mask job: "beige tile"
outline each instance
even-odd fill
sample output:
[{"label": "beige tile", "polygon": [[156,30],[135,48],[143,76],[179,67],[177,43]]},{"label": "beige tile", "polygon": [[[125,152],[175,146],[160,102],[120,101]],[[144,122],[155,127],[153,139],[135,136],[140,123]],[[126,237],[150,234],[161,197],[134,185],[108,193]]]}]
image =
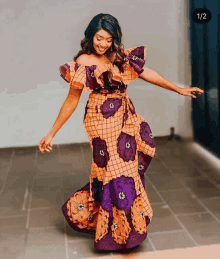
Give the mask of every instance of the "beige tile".
[{"label": "beige tile", "polygon": [[14,148],[15,154],[15,156],[22,154],[26,154],[29,153],[27,154],[35,153],[39,150],[38,146],[26,146],[22,147],[18,147]]},{"label": "beige tile", "polygon": [[93,241],[94,241],[94,235],[86,233],[79,232],[70,227],[68,223],[66,222],[65,226],[66,232],[66,234],[67,240],[72,242],[73,241],[85,241],[89,239]]},{"label": "beige tile", "polygon": [[[0,168],[0,191],[1,191],[6,181],[7,176],[9,171],[9,163],[5,165],[1,165]],[[1,163],[1,159],[0,161]]]},{"label": "beige tile", "polygon": [[8,165],[10,161],[13,156],[13,152],[14,148],[0,148],[0,168],[3,167],[7,166]]},{"label": "beige tile", "polygon": [[182,230],[182,228],[181,226],[175,218],[167,207],[168,206],[160,205],[152,205],[153,211],[153,216],[152,220],[148,226],[148,232],[149,234],[155,232],[167,231],[178,230]]},{"label": "beige tile", "polygon": [[148,195],[150,202],[151,203],[157,203],[162,202],[162,201],[158,194],[147,179],[145,177],[145,189]]},{"label": "beige tile", "polygon": [[195,244],[186,232],[182,231],[183,232],[167,233],[161,233],[149,235],[157,251],[158,250],[174,249],[179,248],[184,248],[196,246]]},{"label": "beige tile", "polygon": [[[79,240],[68,242],[68,247],[69,259],[82,258],[90,258],[97,257],[101,258],[105,256],[109,256],[112,254],[109,252],[101,252],[103,253],[98,252],[94,246],[94,241],[91,239],[81,239]],[[78,257],[75,257],[76,256]]]},{"label": "beige tile", "polygon": [[35,179],[35,181],[32,196],[31,204],[31,208],[46,207],[51,207],[59,205],[62,205],[63,199],[63,188],[62,177],[56,177],[52,178],[47,178]]},{"label": "beige tile", "polygon": [[216,199],[202,200],[202,201],[207,208],[220,220],[220,197]]},{"label": "beige tile", "polygon": [[15,151],[15,154],[12,160],[11,166],[10,169],[10,174],[15,175],[26,174],[33,173],[34,169],[35,162],[36,156],[36,150],[33,154],[33,152],[29,153],[25,152],[21,152]]},{"label": "beige tile", "polygon": [[24,255],[25,248],[25,244],[27,233],[27,231],[25,227],[26,223],[26,217],[25,217],[17,216],[19,217],[4,218],[0,218],[0,226],[1,240],[0,244],[1,258],[19,258],[23,255]]},{"label": "beige tile", "polygon": [[204,169],[203,172],[214,182],[219,185],[220,185],[220,174],[219,170],[217,171],[216,172],[216,168],[210,168],[208,169]]},{"label": "beige tile", "polygon": [[45,227],[54,226],[63,226],[63,215],[61,211],[61,207],[53,207],[49,208],[44,208],[34,209],[30,211],[29,224],[29,228]]},{"label": "beige tile", "polygon": [[65,170],[65,164],[60,163],[59,158],[59,153],[58,148],[56,145],[52,148],[54,149],[50,152],[41,153],[40,150],[37,154],[36,169],[36,174],[42,176],[40,177],[45,177],[45,175],[52,173],[55,175],[55,174],[59,174],[63,171],[61,170]]},{"label": "beige tile", "polygon": [[5,189],[0,199],[0,217],[4,216],[19,215],[26,215],[27,213],[27,211],[22,210],[23,204],[24,204],[25,188],[26,187],[22,186],[14,190],[12,189]]},{"label": "beige tile", "polygon": [[71,195],[75,193],[77,191],[78,191],[79,188],[77,187],[73,188],[71,188],[63,190],[63,203],[67,201]]},{"label": "beige tile", "polygon": [[71,144],[73,145],[60,146],[59,149],[59,162],[63,165],[64,169],[67,168],[73,171],[85,171],[87,170],[86,167],[82,151],[81,150],[80,144]]},{"label": "beige tile", "polygon": [[151,181],[153,185],[154,184],[158,191],[163,190],[165,190],[180,189],[185,187],[180,183],[179,179],[175,175],[169,176],[162,176],[158,177],[156,174],[147,175]]},{"label": "beige tile", "polygon": [[79,189],[85,185],[89,182],[89,176],[87,174],[83,174],[79,172],[74,173],[76,174],[72,174],[66,175],[62,177],[63,181],[63,188],[65,189],[74,188]]},{"label": "beige tile", "polygon": [[188,213],[198,212],[202,212],[206,211],[199,203],[196,198],[185,190],[177,190],[173,191],[164,191],[160,193],[163,198],[175,214]]},{"label": "beige tile", "polygon": [[46,228],[36,229],[32,228],[34,229],[29,229],[27,240],[27,243],[25,253],[25,259],[49,259],[47,258],[65,259],[66,257],[65,242],[64,236],[64,232],[63,228]]},{"label": "beige tile", "polygon": [[24,189],[24,191],[28,180],[31,181],[31,176],[30,172],[26,171],[26,172],[24,171],[20,173],[21,174],[17,173],[13,174],[9,173],[5,184],[4,191],[5,193],[8,190]]},{"label": "beige tile", "polygon": [[208,198],[213,197],[220,196],[220,189],[214,186],[214,184],[210,182],[207,178],[203,177],[199,178],[191,179],[188,179],[184,181],[186,185],[190,188],[193,193],[199,197],[197,198]]},{"label": "beige tile", "polygon": [[175,168],[181,168],[185,166],[186,166],[186,161],[183,160],[185,159],[179,158],[175,158],[171,156],[166,155],[168,156],[161,158],[161,159],[167,167],[172,168],[170,169]]},{"label": "beige tile", "polygon": [[85,144],[81,145],[83,157],[85,165],[86,170],[90,173],[91,171],[91,163],[93,158],[93,154],[91,149],[90,144]]},{"label": "beige tile", "polygon": [[186,228],[196,242],[200,245],[216,244],[219,243],[220,237],[220,224],[208,213],[206,214],[189,215],[181,216],[177,216]]},{"label": "beige tile", "polygon": [[178,177],[183,178],[188,177],[192,177],[203,176],[204,174],[200,169],[200,172],[197,168],[188,166],[187,165],[179,168],[173,167],[171,165],[171,168],[172,172],[178,176]]}]

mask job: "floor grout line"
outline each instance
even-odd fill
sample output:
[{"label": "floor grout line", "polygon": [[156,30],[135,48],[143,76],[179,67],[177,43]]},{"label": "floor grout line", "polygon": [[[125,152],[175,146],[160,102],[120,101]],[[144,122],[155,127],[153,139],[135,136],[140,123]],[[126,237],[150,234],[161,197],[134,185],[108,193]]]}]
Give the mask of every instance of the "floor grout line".
[{"label": "floor grout line", "polygon": [[0,216],[0,219],[9,218],[14,218],[20,217],[24,217],[28,216],[23,214],[22,216],[22,214],[20,215],[16,215],[4,216]]},{"label": "floor grout line", "polygon": [[28,195],[29,191],[28,193],[28,179],[27,181],[25,189],[24,200],[22,207],[22,210],[25,210],[25,207]]},{"label": "floor grout line", "polygon": [[151,205],[164,205],[164,203],[162,202],[157,202],[153,203],[152,201]]},{"label": "floor grout line", "polygon": [[[45,209],[49,209],[61,207],[59,205],[55,205],[53,206],[43,207],[39,207],[31,208],[31,210],[38,210],[43,209],[41,210]],[[24,211],[28,211],[30,209],[27,208],[25,209],[24,210]]]},{"label": "floor grout line", "polygon": [[210,200],[216,199],[220,199],[220,196],[216,196],[214,197],[204,198],[200,198],[201,201]]},{"label": "floor grout line", "polygon": [[[33,192],[34,186],[34,181],[32,181],[31,189],[30,192],[30,196],[28,205],[27,209],[28,213],[27,214],[26,229],[30,228],[29,227],[30,216],[31,206]],[[34,170],[36,170],[38,155],[38,149],[36,149],[36,151],[34,163]]]},{"label": "floor grout line", "polygon": [[207,214],[210,212],[206,211],[202,211],[204,212],[197,212],[187,213],[177,214],[175,213],[176,216],[190,216],[203,214]]},{"label": "floor grout line", "polygon": [[[65,247],[66,259],[69,259],[68,243],[67,236],[66,227],[67,223],[65,217],[63,217],[63,219],[64,225],[63,223],[64,231],[64,235]],[[60,145],[57,145],[58,149],[58,156],[61,161],[60,150]],[[64,197],[62,194],[62,204],[64,204]],[[62,185],[63,186],[64,186],[63,181],[63,177],[61,177]]]},{"label": "floor grout line", "polygon": [[1,197],[2,197],[4,189],[5,188],[9,173],[10,170],[12,165],[12,161],[14,157],[15,153],[15,150],[13,149],[10,160],[8,166],[5,179],[3,185],[1,189],[0,196]]},{"label": "floor grout line", "polygon": [[150,233],[147,234],[147,239],[151,245],[154,251],[157,251],[153,243],[153,242],[150,237]]},{"label": "floor grout line", "polygon": [[184,232],[186,231],[183,229],[179,230],[175,230],[167,231],[161,231],[149,233],[149,235],[166,234],[178,233],[181,232],[179,233]]},{"label": "floor grout line", "polygon": [[53,228],[57,229],[58,226],[56,224],[55,226],[51,226],[37,227],[30,227],[27,229],[31,230],[35,230],[48,229],[53,229]]},{"label": "floor grout line", "polygon": [[162,192],[168,192],[181,191],[186,189],[184,188],[179,188],[181,189],[175,189],[163,190],[159,190],[157,191],[161,193]]}]

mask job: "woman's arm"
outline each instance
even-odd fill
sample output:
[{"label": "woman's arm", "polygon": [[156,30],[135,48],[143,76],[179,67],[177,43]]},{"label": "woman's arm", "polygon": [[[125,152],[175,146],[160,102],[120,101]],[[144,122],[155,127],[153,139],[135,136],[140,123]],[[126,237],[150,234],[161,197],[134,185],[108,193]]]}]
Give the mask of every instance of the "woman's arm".
[{"label": "woman's arm", "polygon": [[50,132],[49,133],[53,138],[55,135],[60,129],[72,114],[75,110],[77,108],[78,104],[82,91],[82,89],[78,89],[70,88],[68,95],[62,106],[58,115],[54,123]]},{"label": "woman's arm", "polygon": [[201,89],[196,87],[191,87],[181,88],[177,86],[173,83],[169,81],[165,78],[155,71],[147,67],[144,67],[144,71],[139,75],[139,78],[151,83],[162,87],[166,89],[174,91],[182,95],[191,97],[196,98],[196,96],[191,93],[195,93],[201,94],[205,92]]}]

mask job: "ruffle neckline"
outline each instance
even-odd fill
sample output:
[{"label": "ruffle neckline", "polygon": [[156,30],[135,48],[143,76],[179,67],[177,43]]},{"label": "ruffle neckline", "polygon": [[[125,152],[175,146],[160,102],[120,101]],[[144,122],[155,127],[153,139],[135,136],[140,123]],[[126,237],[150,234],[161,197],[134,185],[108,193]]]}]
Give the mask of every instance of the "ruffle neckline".
[{"label": "ruffle neckline", "polygon": [[67,63],[62,66],[60,66],[60,73],[62,78],[69,83],[70,83],[74,75],[77,71],[86,71],[86,76],[92,78],[90,77],[94,77],[96,80],[97,84],[101,87],[103,83],[101,76],[104,72],[109,72],[111,80],[114,80],[125,85],[127,84],[125,79],[126,77],[126,73],[127,73],[131,70],[135,70],[135,73],[139,74],[143,72],[143,67],[145,63],[145,58],[147,51],[147,47],[148,46],[144,45],[143,46],[135,47],[124,50],[124,52],[126,56],[125,68],[125,72],[123,73],[120,72],[118,67],[112,63],[100,65],[92,65],[88,66],[83,64],[79,64],[75,61],[71,61]]}]

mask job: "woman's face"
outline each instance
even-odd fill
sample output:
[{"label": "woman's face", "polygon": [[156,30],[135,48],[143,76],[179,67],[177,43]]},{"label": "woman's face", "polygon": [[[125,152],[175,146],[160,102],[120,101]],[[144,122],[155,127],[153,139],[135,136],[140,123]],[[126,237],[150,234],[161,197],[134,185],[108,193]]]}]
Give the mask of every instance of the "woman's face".
[{"label": "woman's face", "polygon": [[101,55],[103,55],[107,50],[111,48],[113,40],[112,35],[110,34],[106,31],[102,29],[102,30],[97,31],[93,38],[93,46],[97,53]]}]

